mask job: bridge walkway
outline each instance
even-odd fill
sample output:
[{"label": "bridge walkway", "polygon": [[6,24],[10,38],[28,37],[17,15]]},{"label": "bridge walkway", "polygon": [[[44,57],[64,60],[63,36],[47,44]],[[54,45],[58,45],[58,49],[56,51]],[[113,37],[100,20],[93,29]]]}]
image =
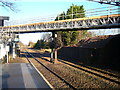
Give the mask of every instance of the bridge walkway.
[{"label": "bridge walkway", "polygon": [[29,63],[12,63],[8,64],[3,64],[2,67],[2,88],[38,88],[36,89],[44,88],[51,89],[51,87],[49,83],[44,79],[43,78],[35,69],[36,68],[32,67]]}]

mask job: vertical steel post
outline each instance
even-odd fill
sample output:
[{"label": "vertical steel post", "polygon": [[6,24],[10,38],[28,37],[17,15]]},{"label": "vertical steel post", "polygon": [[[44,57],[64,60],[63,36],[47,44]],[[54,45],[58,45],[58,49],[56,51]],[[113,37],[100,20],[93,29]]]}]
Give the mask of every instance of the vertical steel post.
[{"label": "vertical steel post", "polygon": [[72,20],[73,18],[73,5],[72,7]]},{"label": "vertical steel post", "polygon": [[71,19],[72,23],[72,29],[73,27],[73,20],[72,22],[73,18],[74,18],[73,6],[72,7],[72,20]]},{"label": "vertical steel post", "polygon": [[7,53],[7,63],[9,63],[9,59],[8,52]]},{"label": "vertical steel post", "polygon": [[15,43],[13,43],[13,57],[14,59],[16,55],[15,50]]},{"label": "vertical steel post", "polygon": [[9,53],[8,55],[9,51],[9,46],[7,44],[6,49],[7,59],[7,63],[9,63]]}]

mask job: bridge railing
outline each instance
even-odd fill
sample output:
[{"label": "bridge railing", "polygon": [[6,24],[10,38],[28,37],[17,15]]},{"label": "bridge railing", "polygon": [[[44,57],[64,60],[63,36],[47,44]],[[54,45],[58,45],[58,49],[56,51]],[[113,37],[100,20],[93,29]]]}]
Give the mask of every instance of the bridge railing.
[{"label": "bridge railing", "polygon": [[[72,13],[68,15],[59,16],[59,14],[58,17],[59,17],[58,19],[59,21],[59,18],[63,18],[62,19],[62,20],[66,19],[63,17],[72,16],[76,16],[76,15],[81,17],[82,16],[85,14],[85,17],[100,16],[107,15],[116,14],[120,14],[120,12],[119,7],[115,6],[109,6],[107,7],[97,8],[85,10],[85,13],[78,13],[76,9],[76,13]],[[38,16],[40,17],[27,18],[20,20],[6,21],[5,22],[6,27],[7,26],[16,25],[29,24],[34,23],[45,22],[54,21],[55,20],[57,16],[55,15],[49,15],[51,16],[44,17]]]},{"label": "bridge railing", "polygon": [[[85,12],[86,17],[82,18],[75,18],[66,20],[65,21],[63,17],[63,20],[54,21],[54,19],[48,22],[46,19],[47,22],[32,23],[30,24],[16,25],[10,26],[0,27],[0,30],[7,32],[17,32],[15,33],[24,32],[38,32],[36,31],[41,32],[50,31],[61,30],[65,30],[70,29],[68,30],[72,29],[70,30],[80,29],[78,30],[93,28],[105,27],[109,27],[113,26],[115,27],[119,26],[120,22],[120,16],[119,12],[118,7],[112,6],[104,8],[98,8],[90,10],[85,11]],[[78,14],[78,15],[82,15],[85,13],[74,13],[76,14],[70,14],[70,16],[73,15],[71,16]]]},{"label": "bridge railing", "polygon": [[112,14],[114,15],[96,16],[92,17],[80,18],[76,19],[62,20],[56,21],[46,22],[36,23],[30,24],[9,26],[3,27],[3,30],[7,32],[10,31],[8,32],[21,33],[36,32],[44,32],[59,31],[59,30],[63,31],[67,30],[66,31],[69,29],[70,30],[78,30],[91,29],[104,28],[108,28],[120,26],[120,14]]},{"label": "bridge railing", "polygon": [[[61,16],[57,16],[60,17],[57,19],[60,20],[58,19],[63,17],[63,21],[64,19],[64,17],[71,16],[80,15],[77,17],[82,16],[85,14],[85,17],[100,16],[107,15],[116,14],[120,14],[120,12],[119,7],[114,6],[111,6],[107,7],[97,8],[85,10],[85,13],[77,13],[77,11],[76,9],[76,13],[72,14],[72,13],[68,15],[63,16],[65,15]],[[74,18],[73,17],[73,19],[74,19]]]}]

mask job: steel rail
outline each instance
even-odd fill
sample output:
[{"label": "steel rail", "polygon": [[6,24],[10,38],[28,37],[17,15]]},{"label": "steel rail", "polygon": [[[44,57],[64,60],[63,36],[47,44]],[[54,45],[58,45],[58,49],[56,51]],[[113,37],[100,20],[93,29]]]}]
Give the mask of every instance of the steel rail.
[{"label": "steel rail", "polygon": [[[66,64],[76,68],[84,71],[92,74],[102,78],[110,81],[116,83],[120,85],[120,82],[110,78],[106,77],[102,75],[100,75],[91,71],[92,70],[99,72],[97,73],[101,72],[101,73],[109,75],[116,78],[116,77],[119,78],[120,78],[120,77],[106,72],[103,72],[103,71],[91,68],[84,65],[80,65],[83,67],[85,68],[82,68],[75,65],[69,63],[65,61],[59,59],[59,61]],[[90,70],[83,69],[86,68]]]},{"label": "steel rail", "polygon": [[34,59],[39,63],[45,68],[49,71],[56,76],[61,80],[68,85],[69,85],[69,87],[75,90],[78,89],[73,86],[68,82],[56,73],[52,70],[46,66],[33,56],[33,55],[26,51],[26,53],[28,53],[31,57],[32,55],[33,60]]},{"label": "steel rail", "polygon": [[[108,75],[113,77],[114,78],[119,78],[120,80],[120,76],[115,75],[111,73],[106,72],[101,70],[96,69],[85,65],[80,64],[80,66],[84,67],[82,68],[76,65],[70,64],[69,62],[59,59],[57,60],[65,64],[69,65],[73,67],[84,71],[92,74],[102,78],[110,81],[115,83],[120,84],[120,81],[117,81],[108,77],[103,76],[105,75],[100,75],[96,73],[92,72],[93,71],[97,72],[96,71],[99,73],[100,71],[100,73]],[[43,54],[40,55],[45,56]],[[85,70],[88,69],[90,70]],[[85,68],[87,69],[84,69]]]}]

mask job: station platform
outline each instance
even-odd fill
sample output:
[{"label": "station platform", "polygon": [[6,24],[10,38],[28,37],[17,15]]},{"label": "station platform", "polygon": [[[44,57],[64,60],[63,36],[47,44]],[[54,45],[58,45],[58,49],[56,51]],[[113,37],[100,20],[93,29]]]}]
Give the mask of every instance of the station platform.
[{"label": "station platform", "polygon": [[32,64],[26,63],[11,63],[13,64],[9,63],[11,64],[3,64],[2,67],[2,86],[3,90],[5,88],[38,88],[36,89],[46,88],[51,90],[51,88],[48,82],[44,79],[43,78],[36,70],[33,66],[30,65]]}]

